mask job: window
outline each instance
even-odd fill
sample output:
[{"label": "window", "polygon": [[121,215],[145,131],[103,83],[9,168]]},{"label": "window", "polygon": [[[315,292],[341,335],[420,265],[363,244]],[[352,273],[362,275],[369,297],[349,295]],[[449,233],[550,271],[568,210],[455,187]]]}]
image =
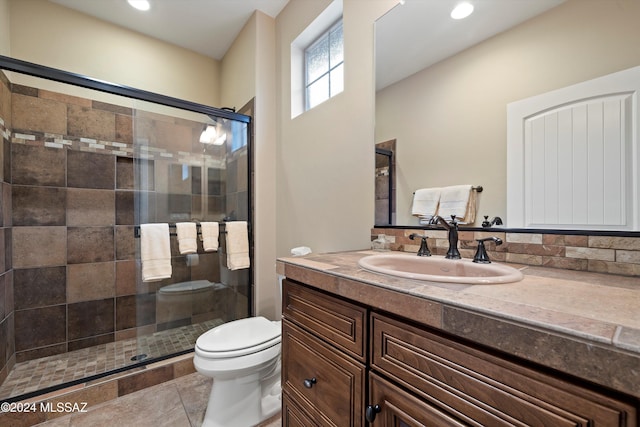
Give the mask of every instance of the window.
[{"label": "window", "polygon": [[343,47],[343,35],[342,20],[340,20],[324,33],[305,50],[305,111],[312,108],[343,91],[344,86],[343,69],[344,56]]}]

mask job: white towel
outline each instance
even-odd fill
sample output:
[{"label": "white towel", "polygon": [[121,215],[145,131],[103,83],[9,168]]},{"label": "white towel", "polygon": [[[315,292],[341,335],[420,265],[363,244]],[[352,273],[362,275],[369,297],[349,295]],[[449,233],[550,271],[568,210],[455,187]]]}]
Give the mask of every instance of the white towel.
[{"label": "white towel", "polygon": [[195,223],[191,222],[183,222],[179,223],[176,223],[176,227],[179,250],[180,254],[190,254],[197,253],[197,228]]},{"label": "white towel", "polygon": [[450,219],[452,215],[456,216],[460,223],[471,224],[475,222],[476,208],[476,201],[475,192],[471,185],[459,185],[442,188],[440,204],[437,214],[446,220]]},{"label": "white towel", "polygon": [[441,188],[423,188],[415,191],[413,198],[412,211],[412,215],[420,217],[420,222],[428,223],[431,218],[436,214],[441,197]]},{"label": "white towel", "polygon": [[227,267],[231,270],[235,270],[249,268],[250,264],[249,253],[248,230],[246,221],[235,221],[226,223],[226,239]]},{"label": "white towel", "polygon": [[171,277],[172,272],[169,233],[169,228],[167,223],[161,223],[157,224],[140,224],[141,251],[142,271],[142,280],[146,282],[160,280]]},{"label": "white towel", "polygon": [[210,252],[218,250],[219,242],[219,226],[218,222],[201,222],[201,235],[203,243],[203,247],[205,252]]}]

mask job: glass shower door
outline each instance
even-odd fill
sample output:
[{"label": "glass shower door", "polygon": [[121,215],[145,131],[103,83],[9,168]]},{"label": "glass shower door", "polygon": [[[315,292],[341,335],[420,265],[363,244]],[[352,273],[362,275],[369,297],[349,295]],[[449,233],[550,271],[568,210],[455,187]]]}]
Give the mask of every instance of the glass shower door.
[{"label": "glass shower door", "polygon": [[[249,221],[248,160],[248,128],[247,123],[174,109],[138,101],[134,115],[134,132],[136,144],[135,179],[134,199],[137,224],[167,223],[170,229],[171,277],[155,282],[145,282],[141,276],[137,277],[136,295],[128,298],[136,306],[136,324],[137,347],[132,359],[142,360],[191,351],[198,336],[217,325],[249,315],[248,302],[251,276],[249,269],[231,271],[227,268],[225,256],[225,221]],[[176,223],[195,223],[198,235],[195,251],[183,253],[176,227]],[[201,237],[201,222],[219,224],[220,247],[215,251],[205,250]],[[141,257],[137,248],[136,259]]]}]

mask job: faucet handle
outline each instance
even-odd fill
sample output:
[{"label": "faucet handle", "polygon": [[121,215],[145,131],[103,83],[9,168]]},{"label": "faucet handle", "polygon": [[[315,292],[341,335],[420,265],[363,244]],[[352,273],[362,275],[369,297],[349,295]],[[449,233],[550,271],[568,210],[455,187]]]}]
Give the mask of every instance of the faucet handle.
[{"label": "faucet handle", "polygon": [[488,216],[486,215],[484,216],[484,220],[482,223],[482,227],[484,228],[488,228],[494,225],[503,225],[503,223],[502,219],[498,216],[494,217],[491,221],[488,220]]},{"label": "faucet handle", "polygon": [[421,240],[421,244],[419,249],[417,253],[418,256],[431,256],[431,253],[428,247],[427,242],[427,238],[429,238],[425,235],[420,235],[416,233],[412,233],[409,237],[412,241],[416,238],[420,238]]},{"label": "faucet handle", "polygon": [[475,263],[482,263],[487,264],[491,262],[487,253],[484,242],[491,240],[495,242],[496,246],[500,245],[503,243],[502,239],[495,237],[489,237],[482,239],[475,239],[478,243],[477,250],[474,256],[473,261]]}]

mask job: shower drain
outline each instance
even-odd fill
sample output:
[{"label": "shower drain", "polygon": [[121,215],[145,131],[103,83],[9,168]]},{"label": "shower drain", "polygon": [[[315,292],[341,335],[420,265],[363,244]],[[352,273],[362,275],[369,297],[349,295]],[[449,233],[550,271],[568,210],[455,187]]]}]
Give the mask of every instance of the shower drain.
[{"label": "shower drain", "polygon": [[147,354],[139,354],[134,356],[129,360],[134,361],[139,361],[143,360],[147,358]]}]

